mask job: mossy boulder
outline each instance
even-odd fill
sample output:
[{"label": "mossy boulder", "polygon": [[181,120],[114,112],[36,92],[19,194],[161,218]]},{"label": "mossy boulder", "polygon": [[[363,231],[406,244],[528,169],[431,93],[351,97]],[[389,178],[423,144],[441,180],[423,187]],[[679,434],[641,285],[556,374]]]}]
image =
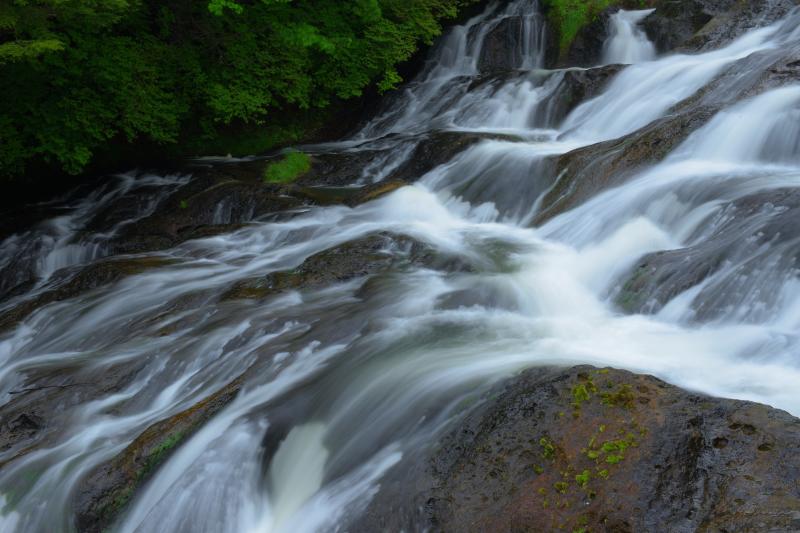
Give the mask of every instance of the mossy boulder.
[{"label": "mossy boulder", "polygon": [[619,370],[583,366],[571,368],[542,368],[529,370],[493,390],[423,457],[409,457],[395,468],[361,520],[350,530],[523,531],[603,531],[626,532],[651,531],[792,531],[800,527],[800,493],[795,482],[800,474],[800,421],[785,412],[750,402],[712,398],[684,391],[655,378]]}]

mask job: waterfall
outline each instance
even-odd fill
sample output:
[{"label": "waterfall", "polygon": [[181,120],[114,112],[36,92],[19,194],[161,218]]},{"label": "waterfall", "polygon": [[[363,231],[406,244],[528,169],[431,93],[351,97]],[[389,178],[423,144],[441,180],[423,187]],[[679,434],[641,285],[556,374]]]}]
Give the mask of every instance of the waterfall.
[{"label": "waterfall", "polygon": [[[509,3],[503,8],[496,2],[489,6],[482,14],[472,18],[463,25],[451,28],[436,47],[433,57],[421,74],[408,85],[397,99],[390,100],[391,108],[364,127],[356,138],[367,139],[391,134],[423,131],[430,128],[432,122],[453,107],[452,102],[466,96],[473,80],[488,69],[493,68],[492,61],[496,61],[503,70],[521,69],[526,70],[541,68],[544,62],[545,40],[544,21],[539,9],[537,0],[517,0]],[[504,57],[494,58],[486,40],[497,30],[508,29],[516,25],[516,31],[509,32],[514,36],[515,45],[509,49]]]},{"label": "waterfall", "polygon": [[641,21],[656,10],[653,9],[632,11],[620,10],[611,16],[609,20],[610,28],[609,36],[603,46],[603,62],[607,64],[615,63],[630,64],[653,60],[656,54],[655,48],[646,35],[638,26]]},{"label": "waterfall", "polygon": [[708,124],[693,134],[684,144],[684,149],[677,152],[676,157],[700,157],[729,163],[784,164],[800,163],[800,87],[790,86],[764,93],[743,105],[721,112]]},{"label": "waterfall", "polygon": [[[760,401],[800,414],[800,335],[797,213],[800,209],[800,84],[773,76],[800,46],[800,9],[771,26],[755,28],[720,49],[647,58],[637,23],[647,12],[617,12],[607,52],[616,61],[635,63],[622,68],[542,70],[545,25],[533,0],[491,4],[485,12],[450,30],[435,46],[423,73],[387,100],[387,106],[351,140],[308,147],[317,156],[367,154],[364,181],[382,179],[413,158],[418,144],[439,132],[478,139],[394,192],[357,206],[316,205],[225,229],[225,233],[195,238],[156,253],[133,253],[126,258],[161,260],[123,278],[38,307],[19,323],[0,332],[0,406],[13,422],[56,399],[58,412],[49,413],[34,447],[23,441],[0,451],[0,532],[74,531],[76,506],[87,478],[157,423],[184,418],[213,394],[237,383],[237,394],[192,432],[134,493],[109,530],[125,532],[276,532],[349,530],[391,471],[404,468],[403,460],[423,454],[492,385],[534,365],[588,363],[649,372],[678,385],[711,394]],[[0,243],[2,268],[23,257],[39,281],[3,303],[3,310],[30,302],[59,283],[59,272],[114,252],[104,248],[112,234],[149,215],[190,178],[149,176],[123,177],[79,199],[66,198],[49,221]],[[564,99],[568,79],[600,72],[614,72],[605,84],[560,114],[549,112]],[[323,265],[303,283],[249,298],[231,293],[238,284],[299,277],[311,258]],[[380,237],[365,246],[367,259],[350,275],[331,274],[330,283],[313,284],[353,250],[339,247]],[[637,150],[663,149],[661,156],[613,170],[606,184],[595,166],[615,158],[636,160]],[[591,194],[538,222],[546,203],[591,185]],[[651,290],[629,306],[628,282],[641,272],[654,272]],[[501,59],[491,47],[492,32],[501,30],[517,44]],[[649,128],[685,116],[692,120],[653,139]],[[145,199],[129,212],[120,208],[134,194]],[[211,209],[209,223],[227,218]],[[433,144],[434,157],[447,150]]]}]

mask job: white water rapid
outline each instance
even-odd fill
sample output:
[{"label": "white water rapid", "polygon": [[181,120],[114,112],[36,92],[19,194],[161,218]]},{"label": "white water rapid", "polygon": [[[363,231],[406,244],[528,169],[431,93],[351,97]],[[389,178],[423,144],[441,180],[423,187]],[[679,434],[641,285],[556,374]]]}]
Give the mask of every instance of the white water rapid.
[{"label": "white water rapid", "polygon": [[[149,426],[186,410],[242,376],[240,393],[179,446],[135,496],[109,529],[121,532],[301,532],[345,530],[367,505],[387,472],[430,444],[490,385],[532,365],[588,363],[651,373],[677,385],[715,395],[756,400],[800,415],[800,283],[797,260],[800,244],[785,219],[792,211],[769,195],[800,193],[800,85],[749,89],[771,64],[763,59],[800,46],[800,11],[771,26],[757,28],[714,51],[658,57],[637,24],[645,12],[619,12],[613,19],[606,61],[629,63],[595,95],[574,108],[558,112],[559,96],[578,69],[543,71],[544,25],[534,0],[514,0],[503,8],[494,6],[441,38],[421,76],[387,101],[387,108],[350,140],[308,150],[380,153],[361,175],[361,182],[381,181],[433,132],[483,136],[481,140],[393,193],[356,207],[318,206],[278,219],[256,220],[237,229],[140,256],[158,259],[154,266],[79,295],[45,305],[0,334],[0,401],[7,409],[24,400],[30,379],[68,374],[77,385],[62,393],[53,431],[35,448],[0,450],[0,531],[4,533],[75,531],[75,501],[86,474],[116,456]],[[288,290],[264,299],[224,298],[236,283],[297,267],[314,254],[379,232],[407,236],[431,249],[437,260],[420,264],[402,241],[383,250],[398,260],[390,270],[317,288]],[[89,262],[104,254],[81,244],[106,242],[83,226],[107,201],[92,195],[69,212],[0,244],[0,265],[25,255],[39,274],[31,289],[5,297],[4,310],[34,298],[58,268]],[[658,161],[616,172],[617,181],[596,185],[594,166],[583,171],[571,154],[594,150],[598,165],[630,147],[620,138],[680,115],[682,104],[706,87],[699,120]],[[626,282],[643,258],[655,252],[698,258],[713,248],[713,272],[671,292],[659,283],[638,309],[622,306]],[[501,74],[481,68],[490,33],[502,24],[514,24],[515,45]],[[147,177],[135,185],[153,187],[153,203],[189,178]],[[148,215],[153,206],[148,200],[119,224]],[[568,202],[576,188],[597,185],[582,201]],[[123,197],[133,186],[126,177],[109,195]],[[741,60],[753,66],[752,76],[736,76]],[[541,218],[553,199],[567,206]]]},{"label": "white water rapid", "polygon": [[656,55],[655,47],[643,30],[638,27],[639,23],[654,11],[654,9],[631,11],[621,10],[611,16],[609,21],[610,25],[610,34],[604,45],[603,54],[603,62],[607,64],[615,63],[630,64],[637,63],[654,59]]}]

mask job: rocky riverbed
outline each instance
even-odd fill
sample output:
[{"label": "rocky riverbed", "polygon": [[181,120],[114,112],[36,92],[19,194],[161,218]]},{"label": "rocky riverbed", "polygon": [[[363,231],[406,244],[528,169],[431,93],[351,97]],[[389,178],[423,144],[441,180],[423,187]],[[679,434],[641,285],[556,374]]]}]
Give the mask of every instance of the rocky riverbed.
[{"label": "rocky riverbed", "polygon": [[800,421],[785,411],[800,412],[794,386],[798,378],[798,185],[800,178],[800,12],[790,0],[655,0],[639,25],[660,58],[631,65],[600,64],[618,6],[605,10],[566,50],[558,50],[535,1],[517,0],[498,5],[453,30],[431,50],[431,60],[408,86],[387,96],[347,139],[297,147],[309,156],[309,169],[290,183],[264,183],[264,172],[284,154],[194,160],[172,173],[138,171],[87,184],[66,196],[4,213],[0,234],[0,531],[569,531],[576,533],[603,531],[800,531]]}]

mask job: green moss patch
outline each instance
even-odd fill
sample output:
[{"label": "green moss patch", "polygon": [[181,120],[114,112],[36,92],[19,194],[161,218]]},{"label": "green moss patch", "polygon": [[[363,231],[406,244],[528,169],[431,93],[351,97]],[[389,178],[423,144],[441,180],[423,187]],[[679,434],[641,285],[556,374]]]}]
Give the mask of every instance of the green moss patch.
[{"label": "green moss patch", "polygon": [[275,183],[279,184],[290,183],[310,171],[311,167],[311,158],[306,154],[301,152],[293,151],[288,153],[280,160],[269,164],[264,172],[264,181],[268,183]]},{"label": "green moss patch", "polygon": [[555,447],[551,440],[545,437],[542,437],[539,442],[541,449],[541,454],[543,458],[552,460],[555,456]]}]

